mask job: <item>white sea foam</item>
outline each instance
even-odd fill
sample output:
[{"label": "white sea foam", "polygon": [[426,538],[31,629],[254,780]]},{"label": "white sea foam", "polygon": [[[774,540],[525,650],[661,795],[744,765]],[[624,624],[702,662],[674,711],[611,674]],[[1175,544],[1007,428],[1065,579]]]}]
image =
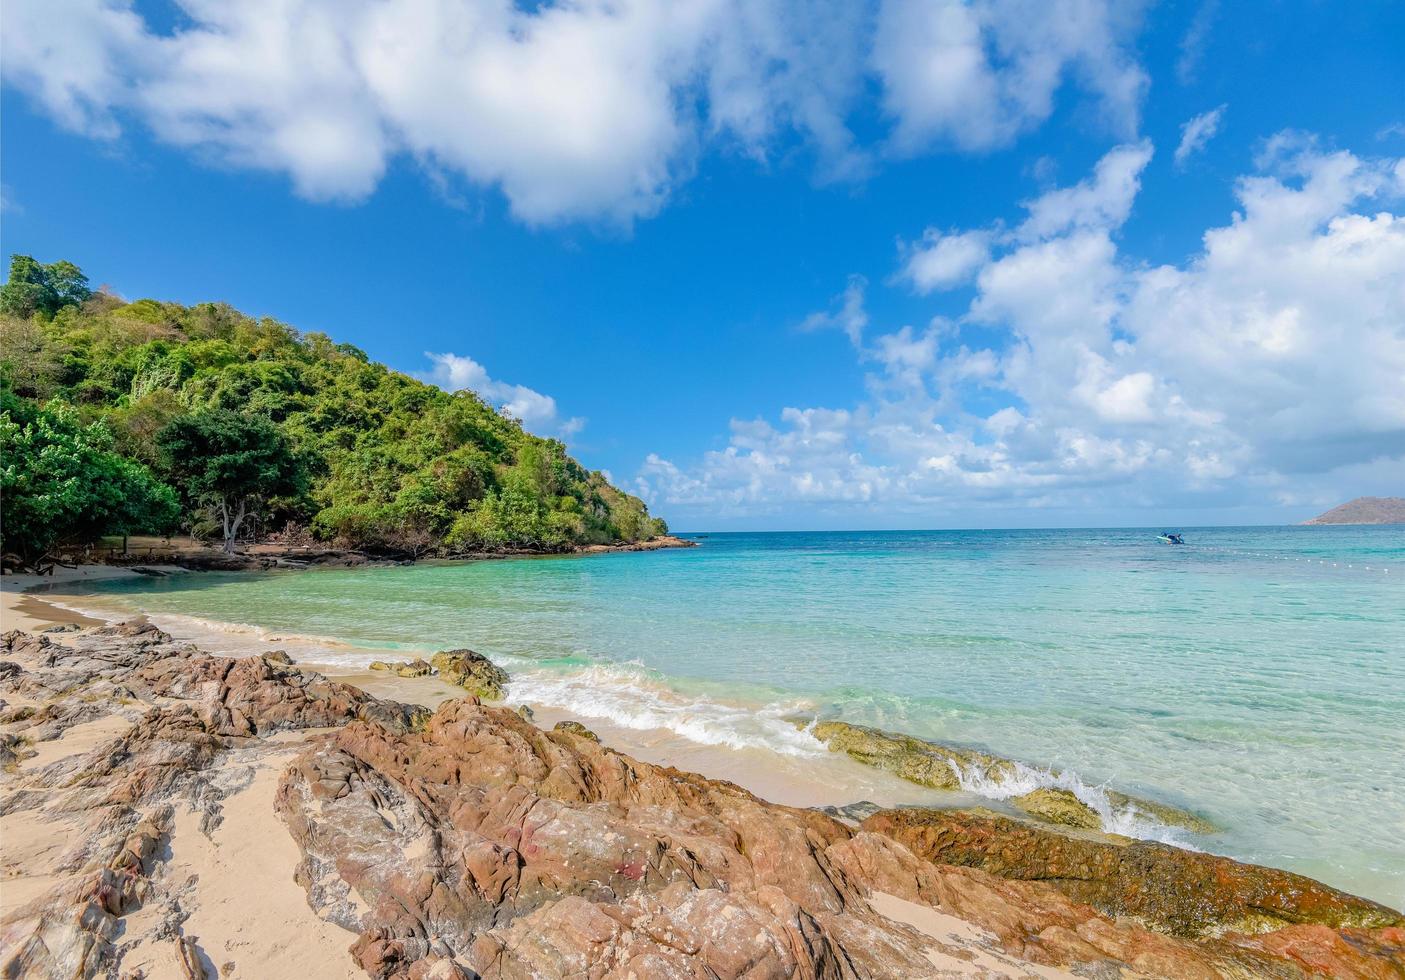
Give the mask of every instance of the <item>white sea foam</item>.
[{"label": "white sea foam", "polygon": [[1075,773],[1035,767],[1016,761],[1011,763],[1011,769],[994,773],[979,765],[963,767],[952,759],[950,763],[963,791],[994,800],[1005,800],[1024,795],[1040,788],[1062,789],[1068,791],[1097,814],[1104,832],[1140,839],[1158,841],[1193,850],[1184,830],[1168,825],[1143,811],[1133,803],[1117,804],[1110,798],[1105,784],[1093,785],[1086,783]]},{"label": "white sea foam", "polygon": [[699,744],[739,749],[760,748],[791,756],[823,756],[828,750],[807,731],[797,727],[786,718],[813,708],[805,701],[775,702],[756,708],[729,704],[703,697],[687,697],[652,679],[642,667],[630,664],[604,666],[599,665],[568,673],[540,670],[514,674],[508,689],[508,699],[557,707],[585,718],[600,719],[630,730],[667,730]]}]

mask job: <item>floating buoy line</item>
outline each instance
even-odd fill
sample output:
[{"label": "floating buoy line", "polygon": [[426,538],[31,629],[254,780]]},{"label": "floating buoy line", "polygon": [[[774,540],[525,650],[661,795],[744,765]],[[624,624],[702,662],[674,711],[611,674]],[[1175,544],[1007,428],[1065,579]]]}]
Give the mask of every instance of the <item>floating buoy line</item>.
[{"label": "floating buoy line", "polygon": [[1356,570],[1363,570],[1367,572],[1389,574],[1391,569],[1386,566],[1343,562],[1299,556],[1292,556],[1269,553],[1252,552],[1217,546],[1198,544],[1186,544],[1181,547],[1244,557],[1297,562],[1309,565],[1316,563],[1320,566]]}]

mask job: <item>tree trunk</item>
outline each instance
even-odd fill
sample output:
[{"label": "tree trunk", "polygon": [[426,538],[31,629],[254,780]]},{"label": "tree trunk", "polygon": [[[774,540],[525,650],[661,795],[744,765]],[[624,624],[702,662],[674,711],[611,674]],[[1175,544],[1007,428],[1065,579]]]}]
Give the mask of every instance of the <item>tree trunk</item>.
[{"label": "tree trunk", "polygon": [[230,554],[234,553],[236,540],[240,526],[246,516],[247,500],[241,499],[236,513],[231,518],[226,503],[221,500],[224,528],[224,551]]}]

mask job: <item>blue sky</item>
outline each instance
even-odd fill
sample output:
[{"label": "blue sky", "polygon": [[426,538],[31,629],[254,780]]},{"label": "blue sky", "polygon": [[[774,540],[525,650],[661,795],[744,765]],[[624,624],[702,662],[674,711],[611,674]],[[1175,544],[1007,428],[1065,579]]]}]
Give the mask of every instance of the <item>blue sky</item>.
[{"label": "blue sky", "polygon": [[447,1],[267,5],[72,3],[13,1],[3,20],[3,250],[73,260],[122,295],[194,302],[215,298],[356,344],[390,365],[452,386],[470,384],[646,498],[678,528],[941,527],[1294,521],[1355,495],[1405,492],[1405,7],[1393,2],[1157,3],[890,0],[874,5],[723,2],[533,5]]}]

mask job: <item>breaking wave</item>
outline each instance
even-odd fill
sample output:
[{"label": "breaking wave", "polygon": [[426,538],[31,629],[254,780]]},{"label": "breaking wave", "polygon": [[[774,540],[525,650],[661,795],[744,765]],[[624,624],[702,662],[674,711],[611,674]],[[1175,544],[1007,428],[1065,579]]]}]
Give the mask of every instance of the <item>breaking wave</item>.
[{"label": "breaking wave", "polygon": [[1010,771],[993,773],[980,766],[961,766],[954,760],[950,763],[963,791],[1001,802],[1042,788],[1066,790],[1097,814],[1104,832],[1140,839],[1157,841],[1192,850],[1198,849],[1189,843],[1187,831],[1167,824],[1137,807],[1134,802],[1113,802],[1105,784],[1091,785],[1083,781],[1076,773],[1039,768],[1012,760]]},{"label": "breaking wave", "polygon": [[567,673],[537,671],[514,675],[508,687],[509,699],[556,707],[584,718],[600,719],[629,730],[666,730],[700,744],[738,749],[761,748],[791,756],[824,756],[828,749],[788,719],[798,713],[814,710],[807,701],[773,702],[757,708],[728,704],[707,698],[685,696],[652,679],[643,667],[633,664],[598,666]]}]

